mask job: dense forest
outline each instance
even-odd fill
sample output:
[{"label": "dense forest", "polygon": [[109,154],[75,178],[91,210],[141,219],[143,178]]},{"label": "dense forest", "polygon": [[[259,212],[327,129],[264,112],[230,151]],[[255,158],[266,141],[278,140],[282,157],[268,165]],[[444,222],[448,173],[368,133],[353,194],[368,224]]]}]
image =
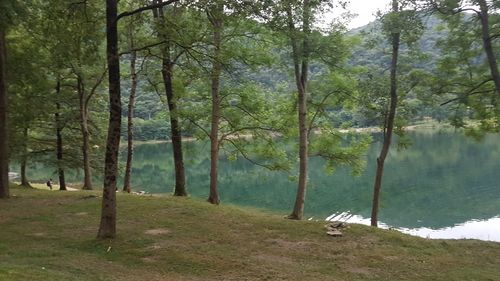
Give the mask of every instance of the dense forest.
[{"label": "dense forest", "polygon": [[[82,1],[2,0],[0,4],[0,198],[9,198],[9,165],[19,167],[21,186],[30,187],[26,171],[31,163],[43,163],[56,169],[61,191],[66,189],[65,171],[82,170],[81,189],[94,189],[93,174],[102,174],[103,202],[98,238],[113,238],[116,234],[116,190],[131,191],[131,170],[135,141],[167,140],[172,143],[175,180],[174,196],[187,196],[183,138],[210,142],[210,184],[207,188],[208,202],[219,205],[218,164],[220,156],[242,158],[273,171],[296,169],[297,194],[289,219],[302,220],[308,181],[308,159],[312,156],[324,157],[328,170],[344,165],[359,173],[365,166],[365,154],[372,140],[371,135],[352,128],[375,128],[382,133],[382,144],[376,162],[371,223],[376,226],[385,160],[395,134],[404,139],[406,127],[415,123],[435,120],[448,123],[475,137],[498,131],[500,111],[497,101],[500,90],[500,77],[497,63],[500,2],[486,0],[446,1],[387,0],[388,10],[379,11],[377,21],[351,31],[345,28],[350,16],[345,1],[310,0],[243,1],[205,0]],[[120,163],[118,154],[127,155],[125,163]],[[124,186],[117,186],[119,176],[124,178]],[[342,15],[331,20],[332,11]]]}]

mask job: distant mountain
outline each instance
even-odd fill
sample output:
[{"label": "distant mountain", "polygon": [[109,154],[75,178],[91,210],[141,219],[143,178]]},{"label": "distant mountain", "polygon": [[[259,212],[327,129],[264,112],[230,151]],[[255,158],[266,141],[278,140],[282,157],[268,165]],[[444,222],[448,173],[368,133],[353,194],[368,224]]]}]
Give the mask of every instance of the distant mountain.
[{"label": "distant mountain", "polygon": [[[349,61],[351,65],[367,66],[371,65],[378,66],[390,63],[390,55],[391,48],[388,40],[383,40],[382,33],[381,24],[379,21],[375,21],[363,26],[349,31],[349,35],[353,36],[357,36],[361,39],[361,44],[355,46]],[[443,25],[443,21],[436,16],[425,16],[423,19],[425,29],[418,43],[418,47],[423,54],[428,55],[427,62],[423,63],[425,68],[430,68],[440,55],[440,50],[436,47],[436,43],[441,39],[446,38],[447,34],[446,28],[439,28]],[[379,36],[381,40],[374,45],[369,47],[367,45],[369,38],[373,38]],[[403,52],[408,49],[403,45],[402,50]]]}]

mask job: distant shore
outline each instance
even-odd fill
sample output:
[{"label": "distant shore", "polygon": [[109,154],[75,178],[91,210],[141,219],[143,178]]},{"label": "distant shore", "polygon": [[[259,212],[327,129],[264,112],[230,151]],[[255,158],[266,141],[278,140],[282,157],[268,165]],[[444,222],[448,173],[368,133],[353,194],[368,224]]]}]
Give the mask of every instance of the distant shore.
[{"label": "distant shore", "polygon": [[[409,125],[404,127],[404,131],[413,131],[435,129],[454,129],[451,125],[447,123],[441,123],[433,120],[421,121],[423,122]],[[357,128],[353,127],[353,128],[342,129],[338,129],[339,132],[344,133],[352,132],[365,133],[377,133],[383,130],[379,127],[365,127]],[[154,144],[160,144],[171,143],[171,140],[135,140],[134,143],[135,145]],[[198,138],[192,137],[183,137],[182,140],[184,142],[192,142],[200,140]],[[239,135],[238,137],[250,138],[251,136],[249,133],[244,135]],[[126,146],[127,144],[125,140],[122,139],[121,146]]]}]

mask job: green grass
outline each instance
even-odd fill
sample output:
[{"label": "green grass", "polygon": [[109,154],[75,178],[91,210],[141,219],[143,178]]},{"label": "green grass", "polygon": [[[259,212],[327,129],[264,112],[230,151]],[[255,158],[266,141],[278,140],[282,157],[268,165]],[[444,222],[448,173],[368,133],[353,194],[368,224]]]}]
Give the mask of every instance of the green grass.
[{"label": "green grass", "polygon": [[95,239],[100,216],[101,197],[88,197],[89,194],[100,196],[99,192],[67,192],[12,188],[12,199],[0,201],[0,280],[373,280],[500,280],[500,244],[476,241],[429,240],[408,236],[395,231],[375,229],[353,224],[341,239],[326,236],[323,222],[291,221],[274,214],[231,206],[212,206],[200,200],[187,198],[136,196],[118,193],[118,237],[114,240],[99,241]]}]

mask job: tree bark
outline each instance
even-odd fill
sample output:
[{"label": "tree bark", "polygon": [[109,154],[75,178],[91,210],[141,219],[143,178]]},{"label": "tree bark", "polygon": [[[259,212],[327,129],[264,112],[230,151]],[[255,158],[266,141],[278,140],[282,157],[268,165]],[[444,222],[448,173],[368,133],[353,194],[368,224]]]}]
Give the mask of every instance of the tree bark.
[{"label": "tree bark", "polygon": [[6,74],[6,58],[7,54],[6,45],[6,31],[0,27],[0,198],[10,198],[9,186],[8,171],[9,170],[8,163],[8,156],[7,131],[8,133],[7,124],[7,97]]},{"label": "tree bark", "polygon": [[118,169],[118,156],[120,140],[121,112],[120,72],[118,48],[117,8],[117,0],[106,0],[106,18],[107,52],[109,90],[109,104],[110,110],[108,131],[105,158],[104,180],[101,219],[97,237],[101,239],[112,238],[116,238],[116,196]]},{"label": "tree bark", "polygon": [[[137,78],[136,65],[137,54],[135,50],[131,54],[130,65],[131,77],[132,83],[129,97],[128,106],[127,132],[127,159],[125,173],[123,191],[130,193],[131,191],[131,173],[133,157],[134,148],[133,141],[133,124],[134,108],[136,92],[138,82]],[[134,47],[132,42],[131,49]],[[132,36],[132,34],[129,35]]]},{"label": "tree bark", "polygon": [[219,141],[219,126],[221,113],[220,110],[220,78],[222,67],[220,59],[222,39],[223,21],[222,17],[224,6],[219,4],[214,12],[213,10],[211,21],[213,28],[214,58],[212,59],[211,84],[212,107],[211,126],[210,138],[211,144],[211,155],[210,178],[210,189],[209,196],[207,201],[213,204],[217,205],[220,203],[220,199],[218,191],[218,171],[219,149],[220,146]]},{"label": "tree bark", "polygon": [[26,172],[27,170],[27,160],[25,156],[23,156],[21,160],[20,166],[21,180],[20,186],[23,187],[30,187],[29,181],[28,181]]},{"label": "tree bark", "polygon": [[[60,190],[67,190],[65,180],[65,172],[63,166],[63,152],[62,129],[62,125],[60,119],[60,113],[61,107],[59,102],[56,102],[56,111],[55,115],[56,137],[56,154],[57,160],[58,174]],[[56,94],[59,96],[61,93],[60,81],[58,79],[56,87]]]},{"label": "tree bark", "polygon": [[479,16],[480,18],[482,30],[482,35],[483,47],[486,54],[490,70],[491,75],[494,82],[496,91],[499,96],[500,94],[500,76],[499,72],[496,57],[492,45],[492,41],[490,33],[489,16],[488,6],[485,0],[479,0],[480,12]]},{"label": "tree bark", "polygon": [[83,190],[92,190],[92,173],[91,169],[89,152],[90,148],[90,141],[89,139],[90,135],[88,127],[88,110],[85,103],[86,98],[84,85],[82,79],[78,75],[77,80],[77,86],[79,98],[80,127],[82,135],[82,151],[83,159],[84,177]]},{"label": "tree bark", "polygon": [[[173,87],[173,71],[174,63],[170,57],[170,43],[167,36],[159,32],[158,34],[162,39],[168,41],[162,51],[162,76],[165,88],[166,98],[167,96],[167,102],[170,114],[171,136],[175,170],[175,183],[174,196],[187,196],[184,165],[183,161],[182,138],[182,134],[177,108],[177,97],[175,97]],[[157,16],[164,22],[163,8],[159,8]]]},{"label": "tree bark", "polygon": [[23,153],[21,161],[21,165],[20,169],[21,175],[21,184],[19,184],[23,187],[31,187],[27,177],[27,168],[28,148],[28,132],[29,132],[28,128],[24,128],[23,131]]},{"label": "tree bark", "polygon": [[[400,33],[398,32],[392,34],[392,55],[390,81],[390,102],[389,113],[386,118],[384,126],[384,135],[382,148],[377,161],[376,177],[375,178],[371,217],[371,226],[378,227],[378,216],[380,192],[382,186],[382,182],[385,160],[391,144],[398,100],[397,89],[397,67],[400,43]],[[399,9],[397,0],[393,0],[393,12],[398,13]]]},{"label": "tree bark", "polygon": [[185,174],[182,149],[182,137],[180,124],[177,109],[177,102],[174,97],[172,80],[173,78],[173,65],[168,60],[164,60],[162,70],[163,77],[167,99],[168,106],[170,114],[171,135],[175,170],[175,185],[174,196],[187,196],[187,193],[185,183]]},{"label": "tree bark", "polygon": [[289,7],[287,12],[292,43],[292,49],[293,53],[295,78],[298,92],[298,110],[299,132],[299,176],[297,192],[294,207],[292,213],[287,217],[290,219],[300,220],[303,218],[307,184],[308,170],[308,145],[307,106],[307,89],[308,75],[309,53],[310,18],[311,14],[309,0],[303,0],[303,6],[302,51],[299,51],[297,39],[295,34],[296,30],[293,23],[291,8]]}]

